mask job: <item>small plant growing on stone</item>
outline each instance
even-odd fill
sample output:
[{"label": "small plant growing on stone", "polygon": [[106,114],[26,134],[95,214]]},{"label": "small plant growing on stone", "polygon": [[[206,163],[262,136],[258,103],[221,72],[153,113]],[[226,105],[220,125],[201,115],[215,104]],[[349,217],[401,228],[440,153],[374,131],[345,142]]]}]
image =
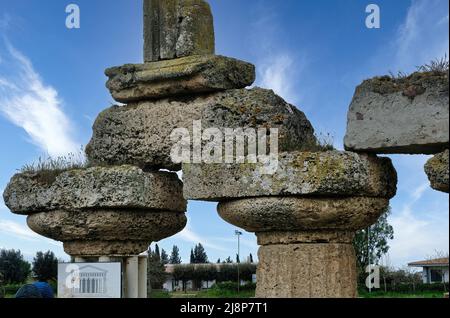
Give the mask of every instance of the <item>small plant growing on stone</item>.
[{"label": "small plant growing on stone", "polygon": [[389,71],[389,74],[391,78],[395,80],[400,80],[405,79],[410,75],[401,71],[398,71],[397,74],[395,74],[391,71]]},{"label": "small plant growing on stone", "polygon": [[316,133],[315,135],[315,139],[311,140],[304,145],[303,149],[307,151],[316,152],[322,152],[331,151],[335,150],[334,144],[334,140],[333,136],[329,133],[323,134],[325,133]]},{"label": "small plant growing on stone", "polygon": [[[447,56],[446,54],[441,58],[437,58],[429,63],[419,66],[416,67],[416,72],[429,73],[448,73],[449,71],[449,61]],[[413,74],[404,73],[406,72],[398,71],[397,74],[396,74],[391,71],[390,70],[389,75],[393,80],[404,80],[411,76]]]},{"label": "small plant growing on stone", "polygon": [[65,171],[69,170],[82,169],[87,167],[88,163],[85,157],[82,147],[77,153],[70,153],[65,156],[60,156],[55,158],[50,156],[45,157],[41,157],[36,161],[30,164],[26,164],[18,171],[21,173],[27,173],[34,174],[38,177],[41,182],[50,183],[54,181],[58,175]]},{"label": "small plant growing on stone", "polygon": [[420,66],[416,67],[419,72],[429,72],[444,73],[449,71],[449,61],[446,54],[445,53],[444,57],[436,59],[427,64]]}]

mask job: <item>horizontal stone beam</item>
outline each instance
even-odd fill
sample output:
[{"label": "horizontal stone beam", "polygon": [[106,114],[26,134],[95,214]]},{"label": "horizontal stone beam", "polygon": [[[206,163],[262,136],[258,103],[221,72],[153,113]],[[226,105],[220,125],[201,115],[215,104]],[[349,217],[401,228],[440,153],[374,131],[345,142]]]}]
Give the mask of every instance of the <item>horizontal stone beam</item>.
[{"label": "horizontal stone beam", "polygon": [[437,72],[429,72],[427,73],[415,73],[406,78],[378,77],[365,81],[357,88],[349,109],[347,129],[345,140],[345,148],[350,151],[395,154],[435,154],[449,148],[449,91],[448,72],[441,73]]},{"label": "horizontal stone beam", "polygon": [[289,152],[279,154],[276,170],[274,174],[261,174],[265,163],[251,164],[183,164],[184,197],[191,200],[226,201],[233,199],[267,196],[297,196],[334,197],[363,196],[367,197],[392,198],[396,193],[397,175],[390,158],[380,158],[374,155],[360,154],[349,152],[328,151],[324,152]]}]

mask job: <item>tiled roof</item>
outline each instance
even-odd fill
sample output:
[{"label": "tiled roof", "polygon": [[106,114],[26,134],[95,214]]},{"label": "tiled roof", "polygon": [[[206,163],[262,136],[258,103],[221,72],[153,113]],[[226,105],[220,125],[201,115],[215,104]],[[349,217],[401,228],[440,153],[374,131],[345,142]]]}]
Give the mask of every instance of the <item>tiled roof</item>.
[{"label": "tiled roof", "polygon": [[449,266],[449,258],[438,258],[436,259],[426,260],[409,263],[408,266],[413,266],[411,267],[418,266],[416,267],[427,266]]}]

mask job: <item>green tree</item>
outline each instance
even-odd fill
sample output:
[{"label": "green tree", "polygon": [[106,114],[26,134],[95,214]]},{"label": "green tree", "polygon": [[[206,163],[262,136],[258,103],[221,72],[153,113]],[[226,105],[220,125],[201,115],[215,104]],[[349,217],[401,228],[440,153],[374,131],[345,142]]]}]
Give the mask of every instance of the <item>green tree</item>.
[{"label": "green tree", "polygon": [[155,244],[155,250],[154,255],[157,259],[161,259],[161,256],[158,244]]},{"label": "green tree", "polygon": [[254,263],[253,256],[250,252],[249,258],[249,262],[251,263]]},{"label": "green tree", "polygon": [[391,212],[389,207],[378,220],[375,224],[366,229],[361,230],[356,233],[353,243],[355,249],[357,260],[358,269],[360,276],[360,281],[365,281],[366,274],[365,271],[366,267],[370,264],[379,264],[380,258],[389,251],[389,240],[394,239],[394,231],[392,226],[388,222],[388,217]]},{"label": "green tree", "polygon": [[197,264],[204,264],[208,263],[208,258],[205,250],[201,243],[198,243],[194,248],[193,253],[192,251],[193,261],[190,263]]},{"label": "green tree", "polygon": [[31,265],[24,260],[23,256],[19,250],[13,250],[0,249],[0,272],[3,276],[4,284],[24,283],[28,277],[31,271]]},{"label": "green tree", "polygon": [[239,264],[240,263],[240,259],[239,254],[236,254],[236,263]]},{"label": "green tree", "polygon": [[148,283],[152,289],[162,289],[163,285],[167,279],[167,275],[164,264],[162,263],[160,255],[156,252],[156,248],[154,253],[149,247],[148,254],[148,268],[147,272],[148,276]]},{"label": "green tree", "polygon": [[231,257],[227,257],[225,261],[223,262],[225,263],[227,263],[230,264],[234,262],[232,260]]},{"label": "green tree", "polygon": [[191,249],[190,258],[190,264],[194,264],[195,262],[195,258],[193,249]]},{"label": "green tree", "polygon": [[169,263],[172,264],[181,264],[182,261],[180,256],[179,253],[179,249],[175,244],[172,249],[172,251],[169,259]]},{"label": "green tree", "polygon": [[35,275],[39,281],[45,282],[51,280],[57,280],[57,271],[58,261],[53,252],[48,251],[45,253],[41,252],[37,252],[36,256],[34,257],[32,270]]},{"label": "green tree", "polygon": [[167,265],[165,264],[169,264],[169,259],[168,255],[164,249],[161,250],[161,255],[160,257],[162,264]]}]

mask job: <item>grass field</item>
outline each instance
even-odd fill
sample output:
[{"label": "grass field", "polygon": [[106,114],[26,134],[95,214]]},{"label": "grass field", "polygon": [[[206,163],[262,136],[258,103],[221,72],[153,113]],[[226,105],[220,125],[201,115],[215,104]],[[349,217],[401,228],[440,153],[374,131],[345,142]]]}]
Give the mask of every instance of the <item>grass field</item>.
[{"label": "grass field", "polygon": [[386,292],[376,291],[371,293],[365,292],[360,292],[359,295],[360,298],[443,298],[444,296],[444,292],[428,291],[419,292],[415,293],[410,293],[390,292]]},{"label": "grass field", "polygon": [[[255,291],[243,291],[238,294],[234,291],[212,290],[208,290],[206,291],[201,291],[197,292],[193,291],[183,292],[177,292],[171,293],[163,291],[156,291],[152,293],[152,298],[251,298],[255,297]],[[444,294],[443,292],[428,291],[415,293],[384,292],[376,291],[371,293],[365,292],[359,292],[359,298],[443,298]]]}]

